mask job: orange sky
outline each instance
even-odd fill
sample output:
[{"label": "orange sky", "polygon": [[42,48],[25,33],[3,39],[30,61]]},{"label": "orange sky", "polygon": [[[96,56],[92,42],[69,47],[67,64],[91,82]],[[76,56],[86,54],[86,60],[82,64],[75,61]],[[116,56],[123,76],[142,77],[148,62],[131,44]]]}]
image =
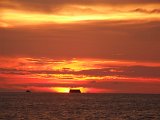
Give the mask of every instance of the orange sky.
[{"label": "orange sky", "polygon": [[160,93],[160,58],[159,54],[160,50],[160,2],[157,0],[136,0],[132,1],[126,0],[86,0],[84,1],[80,0],[74,1],[60,0],[49,1],[51,0],[1,0],[0,3],[0,92],[5,91],[24,91],[27,89],[38,92],[68,92],[70,88],[79,88],[84,93],[156,93]]}]

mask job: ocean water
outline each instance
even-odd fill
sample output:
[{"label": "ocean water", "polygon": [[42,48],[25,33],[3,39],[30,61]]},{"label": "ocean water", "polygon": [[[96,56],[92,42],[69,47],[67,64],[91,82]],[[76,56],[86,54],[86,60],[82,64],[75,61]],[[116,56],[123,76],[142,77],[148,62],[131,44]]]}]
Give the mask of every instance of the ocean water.
[{"label": "ocean water", "polygon": [[160,95],[130,94],[62,94],[42,93],[0,93],[0,120],[160,120]]}]

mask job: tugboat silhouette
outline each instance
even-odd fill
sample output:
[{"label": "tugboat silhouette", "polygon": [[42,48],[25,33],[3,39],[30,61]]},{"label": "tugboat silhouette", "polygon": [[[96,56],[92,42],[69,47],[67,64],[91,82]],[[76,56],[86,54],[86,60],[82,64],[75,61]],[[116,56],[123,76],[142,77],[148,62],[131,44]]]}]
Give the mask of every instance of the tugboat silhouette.
[{"label": "tugboat silhouette", "polygon": [[70,88],[69,94],[70,93],[81,93],[81,90],[77,88]]}]

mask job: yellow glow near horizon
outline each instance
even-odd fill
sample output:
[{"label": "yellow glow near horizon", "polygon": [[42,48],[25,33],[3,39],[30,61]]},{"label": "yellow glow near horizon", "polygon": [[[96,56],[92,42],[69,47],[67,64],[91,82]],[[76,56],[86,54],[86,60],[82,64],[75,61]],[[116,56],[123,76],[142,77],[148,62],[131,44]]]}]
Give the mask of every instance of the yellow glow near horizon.
[{"label": "yellow glow near horizon", "polygon": [[55,87],[51,88],[54,92],[61,93],[69,93],[69,89],[71,88],[65,87]]},{"label": "yellow glow near horizon", "polygon": [[[133,6],[125,7],[125,5],[123,9],[120,9],[120,7],[116,8],[112,6],[108,6],[98,5],[100,6],[95,5],[91,6],[75,5],[71,5],[69,6],[65,6],[60,10],[56,12],[50,13],[31,12],[21,11],[23,10],[6,9],[0,10],[2,11],[0,14],[1,15],[0,24],[1,27],[5,27],[21,25],[35,25],[51,23],[57,24],[62,24],[73,23],[83,21],[89,21],[114,20],[112,21],[119,20],[153,20],[151,19],[158,20],[156,19],[160,20],[160,17],[158,13],[154,13],[152,14],[140,12],[134,12],[130,10],[136,9]],[[154,5],[150,6],[143,6],[144,9],[151,10],[156,9],[158,5]]]}]

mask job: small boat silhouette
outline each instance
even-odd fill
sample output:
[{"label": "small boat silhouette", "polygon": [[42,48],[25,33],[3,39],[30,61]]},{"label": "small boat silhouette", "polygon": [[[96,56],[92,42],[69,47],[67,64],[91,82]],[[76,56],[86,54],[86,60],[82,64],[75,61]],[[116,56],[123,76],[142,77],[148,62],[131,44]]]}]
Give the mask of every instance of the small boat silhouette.
[{"label": "small boat silhouette", "polygon": [[70,93],[81,93],[80,89],[77,89],[73,88],[75,89],[71,88],[69,92]]},{"label": "small boat silhouette", "polygon": [[30,90],[26,90],[27,93],[31,93],[31,91]]}]

